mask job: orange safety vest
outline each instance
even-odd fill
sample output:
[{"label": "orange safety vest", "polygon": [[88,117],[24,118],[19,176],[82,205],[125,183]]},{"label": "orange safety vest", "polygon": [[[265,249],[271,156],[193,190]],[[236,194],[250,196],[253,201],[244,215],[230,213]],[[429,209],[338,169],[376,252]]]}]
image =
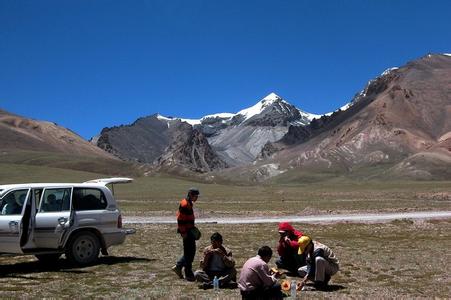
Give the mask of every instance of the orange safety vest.
[{"label": "orange safety vest", "polygon": [[191,202],[186,199],[181,199],[179,207],[177,213],[178,233],[183,234],[187,233],[189,229],[194,227],[194,223],[195,219],[193,210],[193,206],[192,202]]}]

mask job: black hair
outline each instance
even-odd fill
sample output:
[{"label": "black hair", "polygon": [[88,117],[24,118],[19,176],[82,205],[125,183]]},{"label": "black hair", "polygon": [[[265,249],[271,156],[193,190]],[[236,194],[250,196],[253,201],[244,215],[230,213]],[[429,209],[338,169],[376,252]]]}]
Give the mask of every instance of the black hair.
[{"label": "black hair", "polygon": [[261,257],[271,257],[272,255],[272,249],[268,246],[263,246],[258,249],[258,255]]},{"label": "black hair", "polygon": [[187,197],[190,198],[192,196],[198,196],[200,194],[199,189],[198,189],[194,187],[193,187],[189,189],[188,192],[188,193]]},{"label": "black hair", "polygon": [[216,232],[212,234],[210,240],[211,238],[212,243],[214,241],[217,241],[222,242],[223,240],[223,238],[221,234],[217,232]]}]

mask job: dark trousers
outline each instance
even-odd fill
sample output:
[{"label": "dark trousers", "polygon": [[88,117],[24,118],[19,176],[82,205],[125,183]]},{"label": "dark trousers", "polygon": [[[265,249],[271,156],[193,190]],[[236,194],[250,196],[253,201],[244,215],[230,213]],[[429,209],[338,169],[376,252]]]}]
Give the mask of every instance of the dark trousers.
[{"label": "dark trousers", "polygon": [[278,268],[285,269],[296,276],[298,272],[298,269],[303,266],[306,265],[305,258],[303,255],[293,254],[292,255],[282,256],[284,257],[279,257],[275,262]]},{"label": "dark trousers", "polygon": [[192,265],[195,255],[196,249],[196,245],[194,236],[192,235],[190,231],[189,231],[187,235],[183,238],[183,254],[177,262],[177,266],[181,267],[185,267],[185,274],[189,273],[190,274],[187,274],[192,276]]},{"label": "dark trousers", "polygon": [[281,290],[281,284],[277,283],[273,285],[274,286],[263,288],[259,288],[252,291],[244,292],[246,291],[241,291],[241,295],[243,300],[278,300],[283,299],[283,296]]}]

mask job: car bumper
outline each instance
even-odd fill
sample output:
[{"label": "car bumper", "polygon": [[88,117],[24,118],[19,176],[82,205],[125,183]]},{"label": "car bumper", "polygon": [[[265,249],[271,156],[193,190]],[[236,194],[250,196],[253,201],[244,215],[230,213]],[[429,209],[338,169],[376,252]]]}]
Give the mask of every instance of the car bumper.
[{"label": "car bumper", "polygon": [[105,242],[107,248],[113,245],[118,245],[124,243],[126,236],[132,234],[136,233],[136,229],[120,229],[122,230],[116,232],[104,234],[104,238]]},{"label": "car bumper", "polygon": [[128,228],[130,229],[123,229],[122,231],[126,232],[125,233],[125,235],[135,234],[136,233],[136,229],[132,228]]}]

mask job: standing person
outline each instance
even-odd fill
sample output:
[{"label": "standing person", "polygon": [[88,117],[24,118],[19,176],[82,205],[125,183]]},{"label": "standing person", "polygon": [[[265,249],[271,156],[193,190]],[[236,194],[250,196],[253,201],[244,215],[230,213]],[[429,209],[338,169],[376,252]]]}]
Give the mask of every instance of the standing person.
[{"label": "standing person", "polygon": [[194,225],[195,219],[193,208],[193,205],[197,200],[200,193],[197,188],[190,188],[188,192],[187,197],[181,200],[177,213],[177,219],[178,227],[177,231],[181,236],[183,240],[183,254],[172,268],[172,270],[183,280],[182,268],[184,268],[185,278],[188,281],[194,281],[195,279],[192,269],[192,262],[193,262],[196,250],[196,245],[195,241],[200,238],[200,233]]},{"label": "standing person", "polygon": [[313,240],[307,236],[303,236],[299,241],[299,252],[307,254],[307,265],[299,269],[299,275],[304,277],[301,282],[301,286],[304,286],[308,280],[314,281],[315,288],[322,290],[326,289],[331,276],[338,272],[339,268],[339,261],[335,255],[329,247],[319,242]]},{"label": "standing person", "polygon": [[277,250],[280,257],[275,262],[278,268],[286,269],[292,274],[296,276],[299,268],[305,265],[305,256],[298,254],[299,246],[299,239],[303,236],[302,232],[295,230],[291,224],[287,222],[280,222],[278,229],[280,236],[278,245]]},{"label": "standing person", "polygon": [[213,287],[212,282],[213,278],[217,276],[219,280],[219,288],[230,287],[236,288],[236,276],[237,272],[235,268],[235,261],[230,250],[227,247],[223,246],[223,238],[221,234],[216,232],[211,235],[211,245],[205,248],[203,254],[203,258],[200,263],[201,270],[197,270],[195,273],[196,280],[203,283],[198,287],[206,289]]},{"label": "standing person", "polygon": [[238,285],[241,291],[242,299],[281,299],[283,298],[281,290],[281,286],[276,277],[278,273],[271,274],[270,270],[267,264],[270,260],[272,256],[272,251],[270,247],[266,246],[261,246],[258,251],[258,255],[247,260],[243,266],[240,275]]}]

